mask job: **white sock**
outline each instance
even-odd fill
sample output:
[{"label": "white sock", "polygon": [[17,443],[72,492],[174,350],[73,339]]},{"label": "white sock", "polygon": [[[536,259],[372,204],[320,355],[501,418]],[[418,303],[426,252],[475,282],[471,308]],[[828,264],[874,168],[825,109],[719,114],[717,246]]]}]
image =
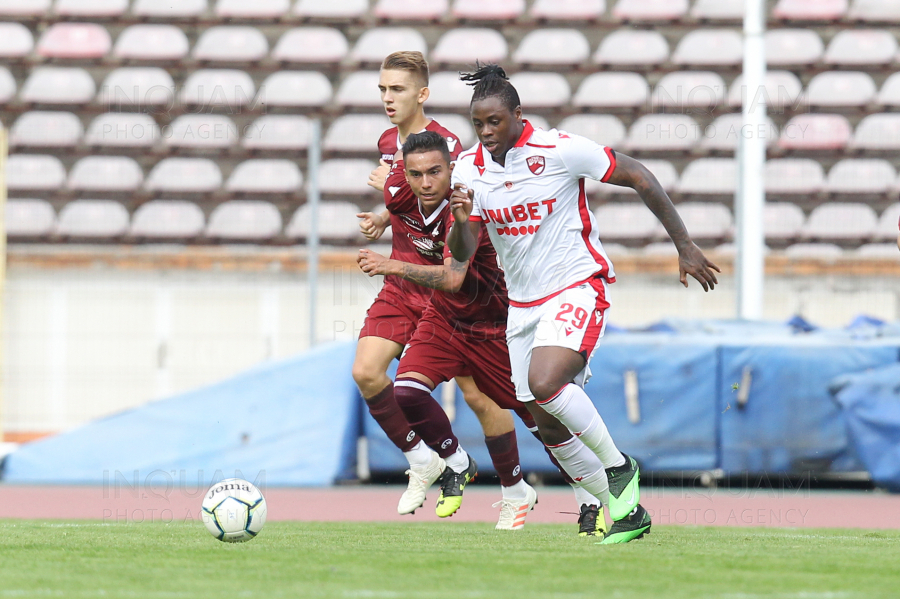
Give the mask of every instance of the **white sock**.
[{"label": "white sock", "polygon": [[523,500],[527,498],[527,490],[529,486],[524,480],[519,480],[517,483],[509,487],[501,486],[503,498],[511,500]]},{"label": "white sock", "polygon": [[609,498],[609,489],[607,476],[603,464],[594,452],[576,437],[572,438],[560,445],[548,447],[566,472],[588,493],[597,499],[603,504],[608,504]]},{"label": "white sock", "polygon": [[538,403],[544,410],[554,416],[595,453],[606,468],[620,466],[625,463],[625,459],[616,446],[596,408],[582,388],[575,384],[571,383],[563,387],[557,395],[544,403]]},{"label": "white sock", "polygon": [[456,473],[462,473],[469,465],[469,455],[458,445],[455,453],[445,459],[446,464]]},{"label": "white sock", "polygon": [[407,459],[411,467],[427,467],[432,462],[432,451],[421,439],[411,450],[404,452],[404,455]]},{"label": "white sock", "polygon": [[601,502],[582,487],[576,483],[571,485],[573,489],[579,510],[582,505],[587,505],[600,506]]}]

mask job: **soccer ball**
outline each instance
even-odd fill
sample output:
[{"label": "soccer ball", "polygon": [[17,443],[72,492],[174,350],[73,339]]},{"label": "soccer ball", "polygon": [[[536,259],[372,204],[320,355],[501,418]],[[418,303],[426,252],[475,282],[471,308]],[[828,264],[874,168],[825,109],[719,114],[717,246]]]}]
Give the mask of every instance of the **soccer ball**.
[{"label": "soccer ball", "polygon": [[241,479],[232,478],[214,484],[205,494],[202,504],[201,516],[209,532],[220,541],[229,542],[243,542],[253,539],[261,530],[266,521],[267,511],[266,502],[262,494],[253,484]]}]

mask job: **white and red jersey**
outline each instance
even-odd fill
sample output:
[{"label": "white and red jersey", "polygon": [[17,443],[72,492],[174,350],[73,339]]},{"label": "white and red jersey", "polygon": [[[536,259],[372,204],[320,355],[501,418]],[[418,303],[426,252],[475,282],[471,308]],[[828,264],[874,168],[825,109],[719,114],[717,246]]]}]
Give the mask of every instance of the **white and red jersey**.
[{"label": "white and red jersey", "polygon": [[541,304],[565,290],[598,275],[610,282],[615,282],[613,267],[600,242],[594,217],[588,207],[584,187],[584,177],[606,182],[616,168],[615,152],[585,138],[560,131],[536,129],[526,120],[523,134],[506,156],[504,167],[498,164],[481,144],[461,154],[453,172],[452,183],[461,183],[474,191],[473,211],[470,220],[484,222],[505,273],[511,307],[527,307]]}]

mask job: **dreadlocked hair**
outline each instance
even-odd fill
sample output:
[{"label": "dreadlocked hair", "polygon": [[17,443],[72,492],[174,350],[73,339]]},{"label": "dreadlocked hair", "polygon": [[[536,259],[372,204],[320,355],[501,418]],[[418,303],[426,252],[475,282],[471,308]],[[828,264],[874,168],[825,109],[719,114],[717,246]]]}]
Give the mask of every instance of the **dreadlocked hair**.
[{"label": "dreadlocked hair", "polygon": [[490,97],[498,97],[510,112],[514,111],[521,104],[518,93],[511,83],[503,68],[496,64],[491,63],[485,64],[476,61],[476,70],[472,73],[461,73],[459,79],[474,87],[471,103]]}]

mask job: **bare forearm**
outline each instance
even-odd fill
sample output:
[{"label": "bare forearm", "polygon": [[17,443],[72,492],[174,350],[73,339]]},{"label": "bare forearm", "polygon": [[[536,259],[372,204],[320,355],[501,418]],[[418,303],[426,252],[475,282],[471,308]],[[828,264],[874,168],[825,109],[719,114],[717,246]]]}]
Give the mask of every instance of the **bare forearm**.
[{"label": "bare forearm", "polygon": [[473,233],[471,226],[468,222],[462,222],[456,221],[453,225],[447,237],[447,242],[454,259],[461,262],[469,260],[475,252],[477,244],[476,236]]},{"label": "bare forearm", "polygon": [[411,282],[429,288],[444,291],[455,291],[452,288],[451,274],[448,267],[444,265],[420,265],[403,262],[395,260],[389,260],[387,264],[387,274],[394,275]]}]

